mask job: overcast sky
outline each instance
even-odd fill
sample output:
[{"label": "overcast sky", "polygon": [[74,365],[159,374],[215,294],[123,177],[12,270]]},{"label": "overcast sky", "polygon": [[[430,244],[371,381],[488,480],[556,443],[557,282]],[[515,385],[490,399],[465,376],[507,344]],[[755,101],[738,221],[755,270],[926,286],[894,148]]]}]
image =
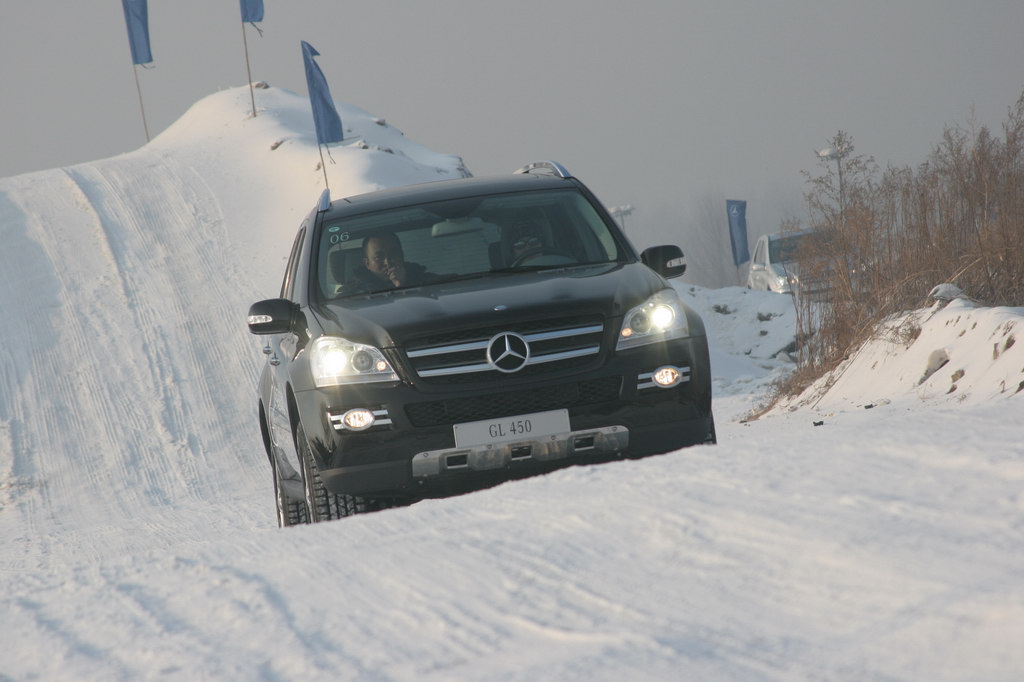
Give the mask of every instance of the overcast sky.
[{"label": "overcast sky", "polygon": [[[896,165],[921,163],[947,124],[983,124],[998,128],[1024,87],[1024,3],[1020,0],[758,1],[460,0],[265,0],[264,37],[248,29],[253,78],[305,94],[300,39],[316,46],[334,97],[386,118],[413,139],[437,151],[462,155],[474,174],[506,173],[531,160],[551,158],[562,162],[609,205],[632,204],[636,209],[626,224],[639,246],[665,239],[686,243],[683,228],[698,229],[709,204],[725,198],[747,199],[751,235],[775,230],[783,216],[805,217],[801,170],[815,169],[815,152],[840,128],[853,136],[859,152]],[[0,128],[3,132],[0,177],[103,158],[137,148],[145,142],[121,5],[117,0],[6,0],[0,30]],[[155,69],[138,70],[150,129],[155,136],[206,94],[246,83],[238,0],[149,0],[150,30]]]}]

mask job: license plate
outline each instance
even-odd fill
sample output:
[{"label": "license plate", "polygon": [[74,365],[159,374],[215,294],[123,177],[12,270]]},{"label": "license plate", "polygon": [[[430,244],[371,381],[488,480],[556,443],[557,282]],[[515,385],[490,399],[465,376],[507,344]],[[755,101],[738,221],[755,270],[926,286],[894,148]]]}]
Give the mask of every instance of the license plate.
[{"label": "license plate", "polygon": [[468,447],[486,444],[493,444],[517,441],[534,440],[542,437],[570,432],[568,411],[565,409],[499,418],[453,425],[456,447]]}]

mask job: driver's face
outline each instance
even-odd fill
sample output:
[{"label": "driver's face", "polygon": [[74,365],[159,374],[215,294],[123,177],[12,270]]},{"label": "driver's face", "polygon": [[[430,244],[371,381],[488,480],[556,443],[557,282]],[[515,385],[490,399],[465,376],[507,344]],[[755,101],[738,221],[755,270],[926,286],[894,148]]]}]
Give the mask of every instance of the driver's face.
[{"label": "driver's face", "polygon": [[388,238],[372,237],[367,243],[365,262],[366,268],[376,275],[388,281],[395,287],[405,286],[407,282],[404,258],[400,242],[395,237]]},{"label": "driver's face", "polygon": [[400,244],[390,240],[374,237],[369,240],[365,262],[367,268],[371,271],[385,277],[389,276],[389,270],[404,266],[404,258]]},{"label": "driver's face", "polygon": [[521,254],[541,247],[542,243],[539,237],[532,235],[520,235],[512,244],[513,253],[517,256]]}]

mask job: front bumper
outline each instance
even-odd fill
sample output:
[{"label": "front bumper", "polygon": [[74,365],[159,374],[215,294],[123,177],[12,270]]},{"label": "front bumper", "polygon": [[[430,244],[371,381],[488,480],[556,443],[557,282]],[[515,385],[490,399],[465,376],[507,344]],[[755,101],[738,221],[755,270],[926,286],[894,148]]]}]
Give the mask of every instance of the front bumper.
[{"label": "front bumper", "polygon": [[[511,478],[539,473],[571,464],[625,456],[646,456],[706,442],[712,427],[710,366],[705,337],[692,337],[624,351],[604,359],[597,368],[526,379],[503,387],[483,386],[423,390],[409,385],[361,386],[304,391],[295,394],[299,412],[325,486],[334,493],[373,497],[436,497],[484,487]],[[541,439],[457,447],[452,424],[551,410],[567,409],[570,427],[566,432],[546,435]],[[385,416],[386,423],[359,433],[337,428],[338,415],[354,407],[363,407]],[[685,380],[671,388],[653,387],[649,373],[663,364],[683,368]]]}]

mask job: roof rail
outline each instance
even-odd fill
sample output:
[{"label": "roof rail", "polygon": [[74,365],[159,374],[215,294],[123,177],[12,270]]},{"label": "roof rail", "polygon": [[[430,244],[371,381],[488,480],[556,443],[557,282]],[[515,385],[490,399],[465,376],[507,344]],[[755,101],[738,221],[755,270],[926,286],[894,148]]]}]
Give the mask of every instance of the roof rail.
[{"label": "roof rail", "polygon": [[535,170],[547,170],[562,178],[569,178],[573,177],[569,171],[560,163],[553,161],[538,161],[526,165],[514,171],[514,174],[525,174]]},{"label": "roof rail", "polygon": [[322,192],[317,205],[317,211],[322,212],[326,211],[330,207],[331,201],[331,197],[329,187]]}]

